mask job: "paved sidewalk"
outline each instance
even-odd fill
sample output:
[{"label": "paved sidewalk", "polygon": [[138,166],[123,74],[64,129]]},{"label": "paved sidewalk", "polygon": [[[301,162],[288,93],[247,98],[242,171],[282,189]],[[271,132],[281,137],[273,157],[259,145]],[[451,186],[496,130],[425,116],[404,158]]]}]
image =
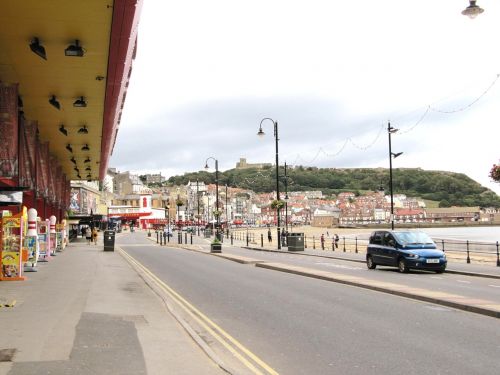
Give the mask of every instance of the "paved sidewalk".
[{"label": "paved sidewalk", "polygon": [[39,263],[37,273],[26,273],[27,281],[11,282],[0,282],[0,301],[9,304],[15,301],[14,307],[0,307],[0,375],[59,374],[218,374],[225,373],[211,361],[169,312],[164,303],[145,283],[118,252],[104,252],[102,243],[96,246],[78,242],[71,244],[48,263]]}]

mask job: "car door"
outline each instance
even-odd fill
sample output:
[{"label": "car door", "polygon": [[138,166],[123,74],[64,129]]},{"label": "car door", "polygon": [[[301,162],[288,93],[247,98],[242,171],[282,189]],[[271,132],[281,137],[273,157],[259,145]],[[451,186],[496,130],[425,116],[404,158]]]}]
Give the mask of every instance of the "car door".
[{"label": "car door", "polygon": [[368,249],[368,253],[372,255],[373,259],[373,260],[376,264],[380,264],[381,262],[380,256],[381,254],[382,248],[381,250],[382,244],[382,236],[381,232],[374,232],[370,238]]},{"label": "car door", "polygon": [[396,245],[396,240],[393,235],[389,232],[385,232],[382,241],[383,247],[382,245],[383,252],[384,264],[391,265],[397,265],[398,253]]}]

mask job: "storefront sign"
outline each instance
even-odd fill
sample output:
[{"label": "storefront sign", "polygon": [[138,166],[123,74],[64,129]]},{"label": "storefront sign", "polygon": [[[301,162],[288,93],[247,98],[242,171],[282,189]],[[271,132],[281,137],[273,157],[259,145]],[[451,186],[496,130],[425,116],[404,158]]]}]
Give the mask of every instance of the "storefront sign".
[{"label": "storefront sign", "polygon": [[22,191],[0,191],[0,203],[21,204],[22,204],[22,201],[23,195]]}]

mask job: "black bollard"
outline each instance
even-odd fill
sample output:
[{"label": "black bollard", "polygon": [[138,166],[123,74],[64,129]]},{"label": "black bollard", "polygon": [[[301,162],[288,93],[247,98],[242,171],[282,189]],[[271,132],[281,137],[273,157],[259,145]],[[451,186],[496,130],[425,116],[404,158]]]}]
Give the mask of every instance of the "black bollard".
[{"label": "black bollard", "polygon": [[343,237],[343,252],[346,252],[345,239],[345,237]]},{"label": "black bollard", "polygon": [[231,241],[231,245],[233,245],[233,234],[231,234],[230,237]]},{"label": "black bollard", "polygon": [[315,249],[315,236],[313,236],[313,249]]},{"label": "black bollard", "polygon": [[167,241],[167,233],[165,232],[163,232],[163,245],[166,245]]},{"label": "black bollard", "polygon": [[358,253],[358,248],[357,237],[355,237],[355,253]]},{"label": "black bollard", "polygon": [[159,243],[159,232],[158,231],[156,232],[157,236],[157,243]]},{"label": "black bollard", "polygon": [[190,243],[192,246],[193,242],[193,235],[191,232],[190,237]]},{"label": "black bollard", "polygon": [[187,244],[188,243],[187,238],[187,232],[185,232],[185,239],[184,243]]},{"label": "black bollard", "polygon": [[162,235],[158,236],[160,237],[160,247],[163,243],[163,239]]},{"label": "black bollard", "polygon": [[499,247],[499,243],[497,240],[496,244],[497,260],[497,267],[500,267],[500,260]]},{"label": "black bollard", "polygon": [[469,240],[466,241],[467,251],[467,263],[471,263],[470,259],[469,250]]},{"label": "black bollard", "polygon": [[265,246],[264,245],[264,237],[262,233],[261,234],[261,247]]}]

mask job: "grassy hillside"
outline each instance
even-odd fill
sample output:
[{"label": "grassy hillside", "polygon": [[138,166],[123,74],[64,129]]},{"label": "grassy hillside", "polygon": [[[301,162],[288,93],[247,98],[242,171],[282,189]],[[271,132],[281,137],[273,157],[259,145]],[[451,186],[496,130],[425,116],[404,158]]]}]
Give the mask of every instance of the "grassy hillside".
[{"label": "grassy hillside", "polygon": [[[427,171],[420,169],[403,169],[395,168],[393,172],[393,188],[394,194],[400,193],[430,201],[435,201],[439,207],[462,206],[500,207],[500,197],[490,190],[484,187],[464,174],[441,171]],[[367,191],[375,191],[382,188],[389,193],[389,170],[381,168],[371,169],[366,168],[336,169],[298,166],[294,168],[287,168],[288,191],[322,190],[324,194],[330,195],[345,191],[350,191],[360,195]],[[276,189],[275,168],[266,168],[261,170],[253,169],[238,170],[234,169],[219,173],[219,184],[248,189],[258,192],[269,192]],[[215,173],[201,172],[186,173],[182,176],[173,176],[168,180],[168,184],[186,184],[197,179],[206,183],[215,183]],[[284,170],[280,169],[280,190],[284,191]]]}]

